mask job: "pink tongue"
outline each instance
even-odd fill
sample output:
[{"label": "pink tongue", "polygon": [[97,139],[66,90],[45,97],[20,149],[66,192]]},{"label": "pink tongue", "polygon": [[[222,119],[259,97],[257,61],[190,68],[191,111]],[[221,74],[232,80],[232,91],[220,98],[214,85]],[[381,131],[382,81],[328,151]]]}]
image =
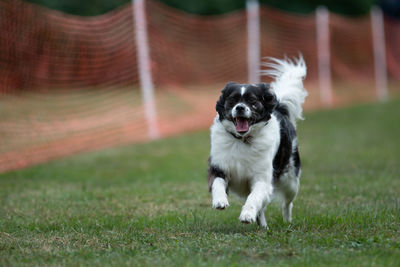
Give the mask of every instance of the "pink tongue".
[{"label": "pink tongue", "polygon": [[237,121],[236,126],[236,131],[240,133],[242,132],[246,132],[250,129],[249,128],[248,120],[243,118],[237,118],[236,123]]}]

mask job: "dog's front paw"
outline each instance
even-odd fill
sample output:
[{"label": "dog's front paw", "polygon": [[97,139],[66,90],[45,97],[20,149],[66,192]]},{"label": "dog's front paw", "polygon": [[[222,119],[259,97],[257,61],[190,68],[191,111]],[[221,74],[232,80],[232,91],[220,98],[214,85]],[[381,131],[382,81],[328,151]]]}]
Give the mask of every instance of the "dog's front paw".
[{"label": "dog's front paw", "polygon": [[229,206],[229,203],[226,197],[224,198],[213,199],[212,206],[213,208],[217,209],[222,210]]},{"label": "dog's front paw", "polygon": [[255,209],[247,208],[243,209],[239,217],[239,219],[242,223],[246,223],[246,224],[250,223],[254,223],[256,221],[257,211],[256,213]]}]

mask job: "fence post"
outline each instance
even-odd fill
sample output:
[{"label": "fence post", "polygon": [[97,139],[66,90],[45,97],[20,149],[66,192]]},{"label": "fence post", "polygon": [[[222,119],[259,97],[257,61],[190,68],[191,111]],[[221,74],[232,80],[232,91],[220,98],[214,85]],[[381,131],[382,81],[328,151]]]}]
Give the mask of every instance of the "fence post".
[{"label": "fence post", "polygon": [[248,83],[256,83],[260,82],[260,33],[259,10],[259,5],[258,0],[246,0],[247,25],[247,47],[248,69]]},{"label": "fence post", "polygon": [[145,4],[145,0],[131,0],[132,4],[134,24],[135,26],[135,34],[139,75],[140,84],[145,112],[146,119],[148,130],[149,139],[155,139],[159,137],[159,134],[157,122],[157,115],[154,96],[154,88],[151,71],[150,60],[150,55],[148,43]]},{"label": "fence post", "polygon": [[371,22],[372,34],[374,57],[374,65],[376,86],[377,96],[379,100],[384,101],[388,99],[387,77],[386,62],[385,40],[384,25],[384,21],[383,14],[380,8],[375,5],[371,10]]},{"label": "fence post", "polygon": [[326,106],[332,106],[332,97],[330,59],[330,48],[329,15],[329,11],[323,6],[321,6],[316,9],[316,24],[317,44],[318,66],[318,76],[320,92],[321,99],[322,103]]}]

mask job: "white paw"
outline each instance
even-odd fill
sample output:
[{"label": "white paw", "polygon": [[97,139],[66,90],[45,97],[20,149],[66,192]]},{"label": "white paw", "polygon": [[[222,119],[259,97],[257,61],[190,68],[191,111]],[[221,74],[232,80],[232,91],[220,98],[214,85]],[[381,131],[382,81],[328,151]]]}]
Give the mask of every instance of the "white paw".
[{"label": "white paw", "polygon": [[255,209],[251,209],[247,208],[248,209],[242,209],[242,211],[239,217],[239,220],[243,223],[254,223],[256,221],[257,211],[256,213]]},{"label": "white paw", "polygon": [[228,202],[227,198],[219,198],[217,199],[213,199],[212,206],[213,208],[222,210],[229,206],[229,202]]}]

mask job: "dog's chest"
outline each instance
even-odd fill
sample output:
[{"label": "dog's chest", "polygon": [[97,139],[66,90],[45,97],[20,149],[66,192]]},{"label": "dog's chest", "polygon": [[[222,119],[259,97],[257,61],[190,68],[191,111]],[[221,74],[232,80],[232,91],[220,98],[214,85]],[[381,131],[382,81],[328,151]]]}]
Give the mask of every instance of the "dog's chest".
[{"label": "dog's chest", "polygon": [[245,143],[239,140],[226,135],[217,137],[220,140],[214,140],[211,155],[212,155],[213,163],[218,166],[229,176],[230,180],[240,180],[252,178],[258,174],[264,174],[270,169],[272,162],[274,152],[275,154],[276,139],[271,140],[267,140],[265,136],[261,136],[252,140],[251,143]]},{"label": "dog's chest", "polygon": [[221,149],[215,156],[219,166],[221,166],[227,177],[229,191],[241,196],[247,196],[250,191],[250,185],[253,179],[263,177],[261,178],[266,178],[268,173],[272,170],[271,162],[272,162],[270,154],[273,153],[269,150],[273,149],[269,146],[259,146],[252,144],[246,144],[238,140],[234,140],[230,142],[226,142],[227,146]]},{"label": "dog's chest", "polygon": [[225,162],[224,163],[226,170],[230,176],[234,176],[239,177],[248,176],[252,174],[256,167],[260,168],[261,166],[266,164],[267,159],[266,155],[267,151],[265,148],[261,149],[254,146],[254,145],[242,143],[241,141],[235,141],[229,142],[232,144],[219,152],[221,152],[221,156],[220,160]]}]

